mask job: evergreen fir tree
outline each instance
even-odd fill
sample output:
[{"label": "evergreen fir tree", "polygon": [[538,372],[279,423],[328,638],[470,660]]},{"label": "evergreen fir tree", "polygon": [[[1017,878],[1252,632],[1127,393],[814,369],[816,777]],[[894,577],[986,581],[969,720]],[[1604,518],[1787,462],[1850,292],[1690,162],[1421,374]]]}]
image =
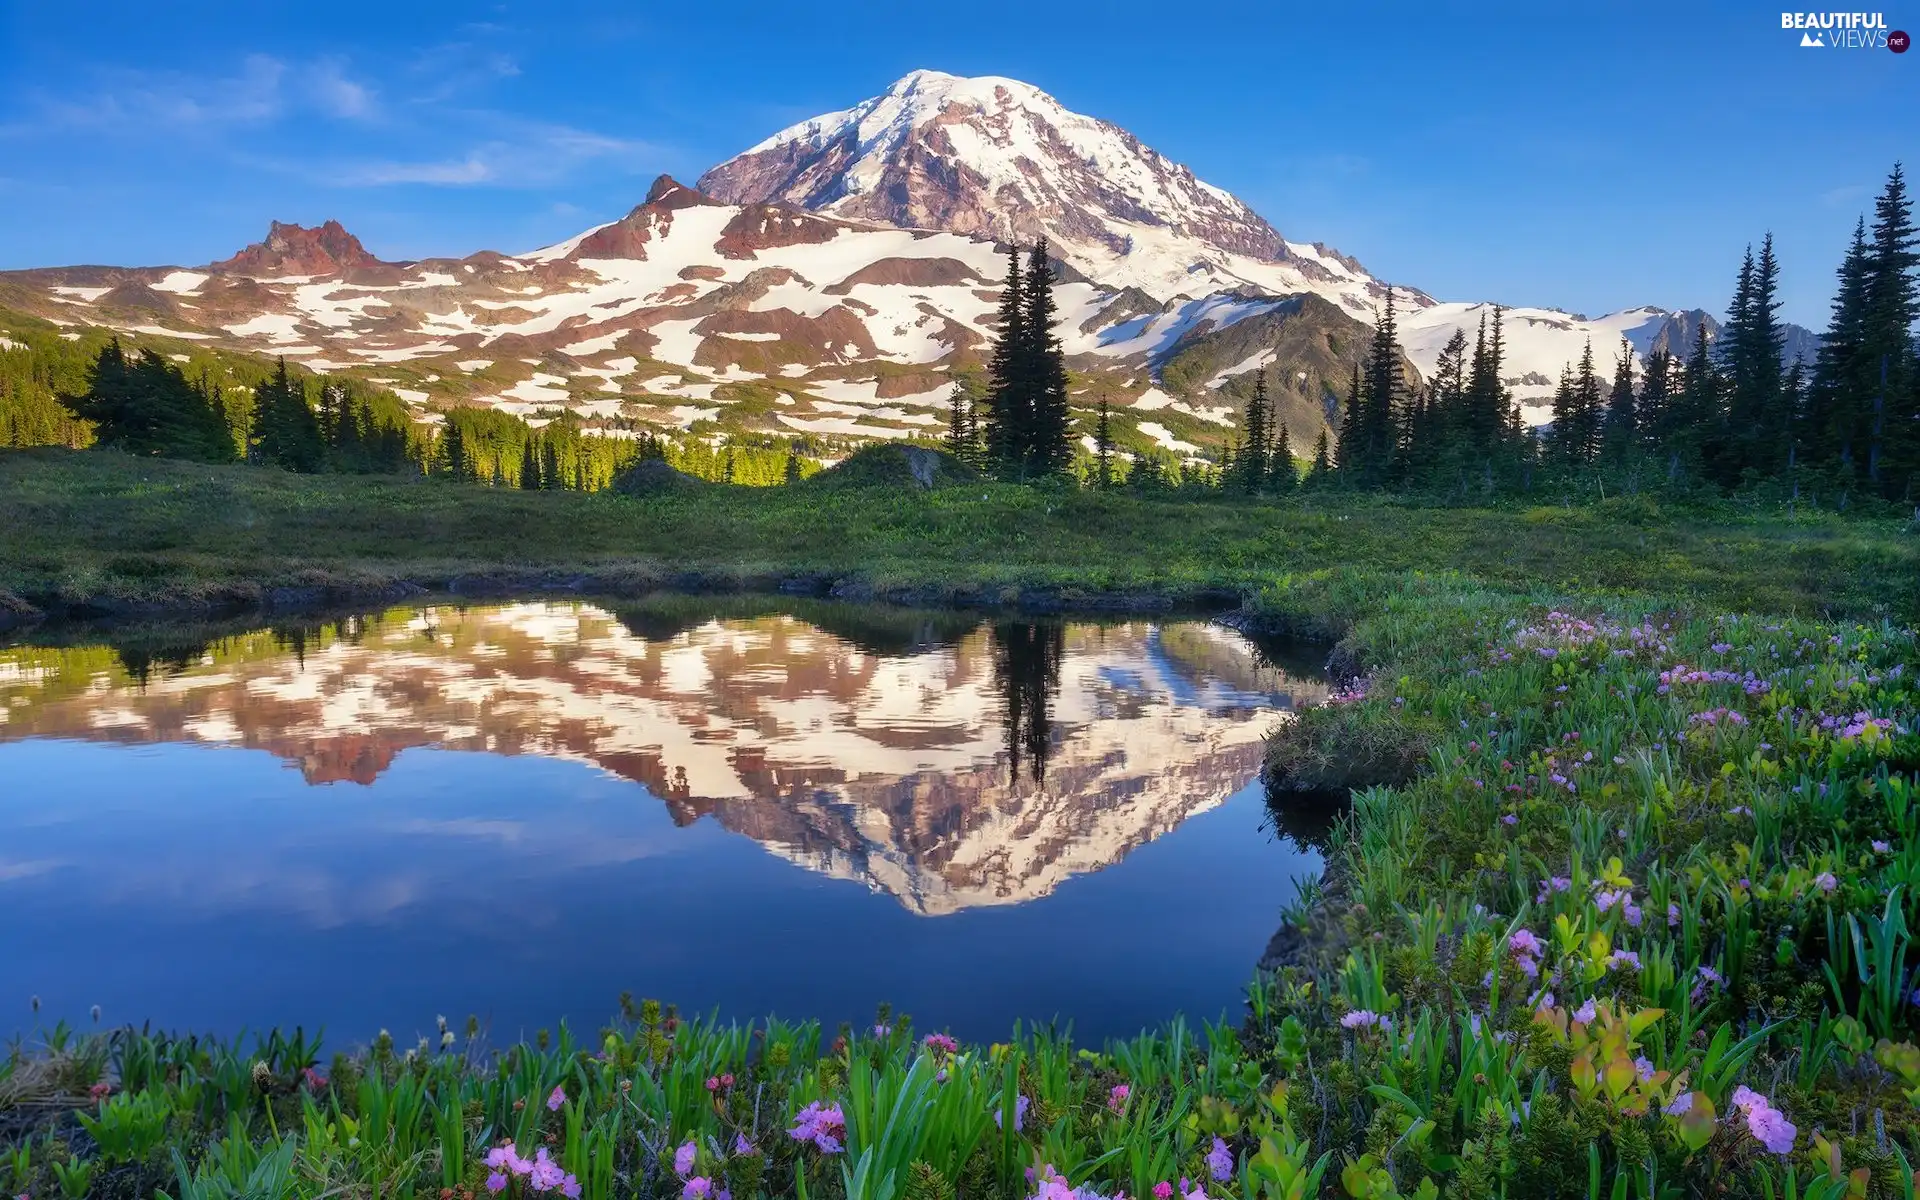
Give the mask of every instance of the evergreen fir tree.
[{"label": "evergreen fir tree", "polygon": [[1358,486],[1366,464],[1365,439],[1360,366],[1354,364],[1342,412],[1334,463],[1343,485]]},{"label": "evergreen fir tree", "polygon": [[1564,365],[1551,401],[1549,426],[1547,431],[1548,455],[1552,462],[1565,466],[1577,465],[1580,460],[1578,442],[1578,421],[1574,383],[1571,365]]},{"label": "evergreen fir tree", "polygon": [[796,447],[789,445],[784,471],[783,481],[787,484],[794,484],[800,482],[802,478],[802,464]]},{"label": "evergreen fir tree", "polygon": [[1665,348],[1652,351],[1648,357],[1645,372],[1636,404],[1639,448],[1648,455],[1659,455],[1671,434],[1673,381],[1675,366],[1672,354]]},{"label": "evergreen fir tree", "polygon": [[1868,299],[1871,271],[1864,218],[1857,223],[1853,241],[1838,270],[1838,284],[1828,326],[1818,349],[1807,401],[1807,439],[1809,455],[1818,463],[1849,475],[1854,468],[1856,448],[1864,445],[1866,406],[1864,402],[1864,363],[1868,333]]},{"label": "evergreen fir tree", "polygon": [[1610,461],[1617,463],[1628,457],[1636,443],[1638,419],[1634,380],[1634,352],[1631,344],[1623,336],[1606,404],[1601,438],[1603,455]]},{"label": "evergreen fir tree", "polygon": [[1243,420],[1243,436],[1235,455],[1235,480],[1241,490],[1251,494],[1263,490],[1267,482],[1271,436],[1271,406],[1266,383],[1266,373],[1263,367],[1256,373],[1253,398],[1249,401]]},{"label": "evergreen fir tree", "polygon": [[318,421],[307,399],[304,384],[290,377],[285,360],[281,357],[273,376],[255,389],[254,419],[252,423],[251,457],[256,461],[303,473],[317,472],[324,463],[326,451]]},{"label": "evergreen fir tree", "polygon": [[1058,318],[1053,293],[1055,274],[1048,259],[1046,242],[1043,238],[1034,244],[1022,284],[1025,295],[1023,326],[1026,361],[1025,375],[1030,382],[1029,411],[1022,476],[1039,479],[1064,472],[1072,461],[1068,377],[1062,345],[1054,330]]},{"label": "evergreen fir tree", "polygon": [[958,461],[967,462],[971,459],[971,448],[970,417],[971,401],[964,386],[957,379],[950,390],[950,408],[946,448]]},{"label": "evergreen fir tree", "polygon": [[1104,394],[1099,403],[1094,434],[1095,482],[1097,488],[1105,490],[1111,487],[1113,480],[1113,446],[1111,426],[1110,405]]},{"label": "evergreen fir tree", "polygon": [[1362,458],[1359,482],[1365,486],[1378,486],[1384,482],[1393,461],[1396,445],[1396,417],[1403,399],[1403,380],[1399,364],[1400,354],[1394,305],[1394,289],[1389,285],[1370,343],[1361,386],[1361,424]]},{"label": "evergreen fir tree", "polygon": [[1324,426],[1318,432],[1313,456],[1303,486],[1313,489],[1323,488],[1333,479],[1334,465],[1329,453],[1329,442],[1327,430]]},{"label": "evergreen fir tree", "polygon": [[1882,192],[1875,203],[1865,301],[1865,329],[1861,355],[1868,430],[1866,474],[1885,496],[1910,495],[1913,475],[1920,467],[1920,409],[1915,402],[1920,386],[1920,363],[1915,362],[1914,323],[1920,319],[1920,230],[1916,230],[1901,163],[1896,163]]},{"label": "evergreen fir tree", "polygon": [[1273,446],[1268,472],[1269,486],[1275,491],[1284,493],[1296,490],[1299,481],[1288,429],[1284,421],[1279,427]]},{"label": "evergreen fir tree", "polygon": [[453,413],[448,413],[439,448],[439,472],[454,481],[464,482],[472,478],[473,472],[471,461],[467,452],[466,441],[461,425]]},{"label": "evergreen fir tree", "polygon": [[985,452],[994,470],[1007,474],[1014,470],[1027,442],[1031,419],[1031,386],[1027,371],[1026,304],[1018,245],[1009,250],[1007,277],[996,321],[996,336],[989,362],[990,390],[985,422]]},{"label": "evergreen fir tree", "polygon": [[1598,378],[1594,369],[1592,346],[1590,340],[1585,347],[1574,376],[1574,412],[1576,422],[1572,440],[1575,465],[1583,466],[1591,463],[1597,455],[1602,421],[1602,401]]},{"label": "evergreen fir tree", "polygon": [[519,487],[524,490],[539,490],[542,486],[541,463],[536,450],[535,439],[529,436],[523,443],[519,483]]}]

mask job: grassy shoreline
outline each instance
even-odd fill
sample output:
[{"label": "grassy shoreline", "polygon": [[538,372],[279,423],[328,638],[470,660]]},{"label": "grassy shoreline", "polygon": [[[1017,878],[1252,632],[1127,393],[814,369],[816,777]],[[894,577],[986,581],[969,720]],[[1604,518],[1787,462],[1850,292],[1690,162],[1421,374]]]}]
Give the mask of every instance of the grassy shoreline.
[{"label": "grassy shoreline", "polygon": [[1587,507],[1419,508],[1374,498],[1331,495],[1260,504],[1166,499],[989,484],[924,492],[879,488],[717,488],[648,497],[520,491],[378,477],[298,476],[243,466],[212,467],[91,452],[0,451],[0,614],[57,616],[288,609],[401,598],[418,590],[456,594],[594,590],[618,596],[662,589],[790,591],[905,603],[1054,608],[1149,607],[1247,597],[1283,578],[1342,564],[1384,573],[1459,570],[1495,586],[1664,595],[1777,613],[1920,614],[1920,540],[1901,519],[1751,512],[1724,506],[1666,514],[1642,499]]}]

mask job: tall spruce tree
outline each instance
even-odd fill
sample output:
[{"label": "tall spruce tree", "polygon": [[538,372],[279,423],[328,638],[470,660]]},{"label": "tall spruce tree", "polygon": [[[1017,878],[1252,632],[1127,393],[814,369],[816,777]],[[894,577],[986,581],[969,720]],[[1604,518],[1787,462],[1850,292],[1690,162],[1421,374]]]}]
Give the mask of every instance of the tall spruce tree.
[{"label": "tall spruce tree", "polygon": [[542,487],[541,464],[536,448],[535,438],[530,435],[522,443],[522,454],[518,486],[524,490],[538,490]]},{"label": "tall spruce tree", "polygon": [[1546,433],[1549,458],[1555,463],[1565,466],[1577,465],[1580,460],[1578,444],[1578,421],[1572,367],[1567,363],[1562,368],[1550,405],[1550,421]]},{"label": "tall spruce tree", "polygon": [[967,390],[961,382],[956,380],[950,390],[949,402],[950,408],[946,448],[954,457],[962,462],[970,462],[972,457],[971,412],[972,402]]},{"label": "tall spruce tree", "polygon": [[1031,383],[1028,373],[1025,290],[1023,286],[1019,247],[1015,245],[1009,250],[1007,274],[995,323],[995,339],[989,361],[990,390],[985,418],[985,451],[992,469],[1003,474],[1013,473],[1023,454],[1031,424]]},{"label": "tall spruce tree", "polygon": [[1317,436],[1314,451],[1307,474],[1303,482],[1303,487],[1316,490],[1324,488],[1334,479],[1335,466],[1330,456],[1328,433],[1326,427],[1322,425]]},{"label": "tall spruce tree", "polygon": [[1603,415],[1602,398],[1597,375],[1595,371],[1591,341],[1587,341],[1574,375],[1574,402],[1575,426],[1571,440],[1575,465],[1585,466],[1593,462],[1598,452]]},{"label": "tall spruce tree", "polygon": [[255,389],[254,416],[251,427],[251,458],[255,461],[302,473],[318,472],[325,464],[326,449],[318,420],[307,398],[304,382],[292,378],[282,357],[273,375]]},{"label": "tall spruce tree", "polygon": [[1396,452],[1396,414],[1400,411],[1404,396],[1394,302],[1394,289],[1389,286],[1371,338],[1361,388],[1361,432],[1363,461],[1359,481],[1363,486],[1378,486],[1384,483]]},{"label": "tall spruce tree", "polygon": [[1853,472],[1856,447],[1864,445],[1864,364],[1868,334],[1868,301],[1871,270],[1864,217],[1857,224],[1852,243],[1838,270],[1837,288],[1828,325],[1818,349],[1807,401],[1807,439],[1809,455],[1819,465],[1844,476]]},{"label": "tall spruce tree", "polygon": [[1279,426],[1273,445],[1268,471],[1269,487],[1274,491],[1283,493],[1295,490],[1300,482],[1287,425],[1283,421]]},{"label": "tall spruce tree", "polygon": [[1038,240],[1032,249],[1021,287],[1025,294],[1023,329],[1026,361],[1025,374],[1030,381],[1029,418],[1023,450],[1023,477],[1036,479],[1064,473],[1072,461],[1068,374],[1062,345],[1054,329],[1058,320],[1053,289],[1056,280],[1045,239]]},{"label": "tall spruce tree", "polygon": [[1334,465],[1341,483],[1347,486],[1358,486],[1366,463],[1365,436],[1360,367],[1357,363],[1352,366],[1351,376],[1341,414],[1338,438],[1334,451]]},{"label": "tall spruce tree", "polygon": [[1623,336],[1606,404],[1601,438],[1603,455],[1611,462],[1620,463],[1629,457],[1636,443],[1638,419],[1634,379],[1634,349]]},{"label": "tall spruce tree", "polygon": [[1870,483],[1887,496],[1912,495],[1913,473],[1920,465],[1920,409],[1914,402],[1920,390],[1920,363],[1915,362],[1914,323],[1920,319],[1920,231],[1916,230],[1901,163],[1896,163],[1876,203],[1869,251],[1861,364],[1867,414],[1867,460],[1864,466]]},{"label": "tall spruce tree", "polygon": [[1112,436],[1110,405],[1104,394],[1099,401],[1094,436],[1095,484],[1101,491],[1110,488],[1113,482],[1113,464],[1114,452]]},{"label": "tall spruce tree", "polygon": [[1272,405],[1267,391],[1266,372],[1263,368],[1256,372],[1253,396],[1246,409],[1243,421],[1243,436],[1235,455],[1235,484],[1246,493],[1257,493],[1266,487],[1268,479],[1272,416]]}]

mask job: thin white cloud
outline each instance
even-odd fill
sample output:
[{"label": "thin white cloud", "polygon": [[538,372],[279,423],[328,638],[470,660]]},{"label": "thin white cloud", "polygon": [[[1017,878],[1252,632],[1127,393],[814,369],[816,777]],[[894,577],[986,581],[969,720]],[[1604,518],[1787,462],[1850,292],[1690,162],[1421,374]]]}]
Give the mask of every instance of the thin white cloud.
[{"label": "thin white cloud", "polygon": [[314,111],[336,119],[368,119],[376,114],[375,94],[369,86],[350,77],[343,60],[328,59],[297,66],[270,55],[255,54],[244,58],[237,72],[224,76],[165,71],[111,70],[68,94],[35,93],[24,119],[0,126],[0,135],[48,135],[83,130],[109,135],[142,135],[159,132],[207,134],[266,125],[298,111]]},{"label": "thin white cloud", "polygon": [[369,87],[348,77],[343,63],[337,59],[323,59],[308,74],[309,86],[314,99],[321,110],[331,116],[343,119],[366,119],[375,115],[376,108],[374,95]]},{"label": "thin white cloud", "polygon": [[411,160],[370,160],[331,164],[320,169],[319,180],[341,186],[372,187],[409,184],[443,186],[540,187],[562,181],[589,163],[636,171],[661,158],[661,149],[647,142],[611,136],[563,125],[526,122],[518,119],[482,114],[480,124],[492,126],[492,134],[468,149],[450,155]]},{"label": "thin white cloud", "polygon": [[8,127],[8,132],[57,133],[81,128],[108,133],[141,133],[156,129],[197,129],[258,124],[276,119],[285,109],[282,85],[287,69],[282,61],[266,55],[248,55],[237,74],[226,77],[207,77],[175,72],[112,71],[104,75],[95,86],[70,96],[37,95],[30,120]]}]

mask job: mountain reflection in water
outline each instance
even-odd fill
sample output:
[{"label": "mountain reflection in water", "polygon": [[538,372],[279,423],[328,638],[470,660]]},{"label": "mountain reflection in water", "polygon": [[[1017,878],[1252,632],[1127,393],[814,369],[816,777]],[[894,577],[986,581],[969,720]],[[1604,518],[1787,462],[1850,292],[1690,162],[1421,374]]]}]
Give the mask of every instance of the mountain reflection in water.
[{"label": "mountain reflection in water", "polygon": [[[913,915],[947,918],[1039,902],[1071,879],[1105,872],[1198,814],[1250,793],[1265,735],[1290,709],[1322,700],[1325,683],[1278,667],[1235,632],[1201,622],[1045,623],[792,602],[671,598],[611,608],[576,602],[410,607],[332,622],[197,637],[117,631],[91,646],[0,648],[0,866],[0,904],[30,888],[111,875],[124,904],[138,903],[141,873],[175,861],[194,885],[150,885],[204,918],[301,907],[300,880],[327,869],[322,843],[371,810],[356,801],[284,817],[313,828],[287,844],[286,896],[234,884],[238,866],[193,858],[193,813],[144,801],[178,783],[167,772],[193,772],[238,799],[262,784],[223,784],[212,759],[70,760],[80,743],[242,748],[278,756],[308,785],[362,785],[380,802],[382,836],[476,835],[519,847],[516,870],[536,871],[540,855],[655,864],[651,882],[606,883],[607,901],[660,884],[659,854],[694,854],[695,841],[668,839],[621,858],[613,831],[582,820],[559,789],[501,796],[476,783],[466,812],[422,775],[485,781],[485,772],[416,756],[451,751],[560,760],[641,785],[683,831],[703,817],[815,875],[856,881]],[[438,875],[425,850],[371,892],[393,898],[385,907],[321,884],[303,919],[315,927],[426,919],[435,894],[471,888]],[[91,804],[142,830],[148,857],[60,840]],[[1251,928],[1271,929],[1292,887],[1278,852],[1270,886],[1247,862]],[[564,850],[527,830],[534,818],[606,848]],[[1232,969],[1241,982],[1260,948],[1254,937]],[[876,999],[900,997],[889,979],[875,978]],[[1248,834],[1258,828],[1257,794],[1247,808]]]}]

